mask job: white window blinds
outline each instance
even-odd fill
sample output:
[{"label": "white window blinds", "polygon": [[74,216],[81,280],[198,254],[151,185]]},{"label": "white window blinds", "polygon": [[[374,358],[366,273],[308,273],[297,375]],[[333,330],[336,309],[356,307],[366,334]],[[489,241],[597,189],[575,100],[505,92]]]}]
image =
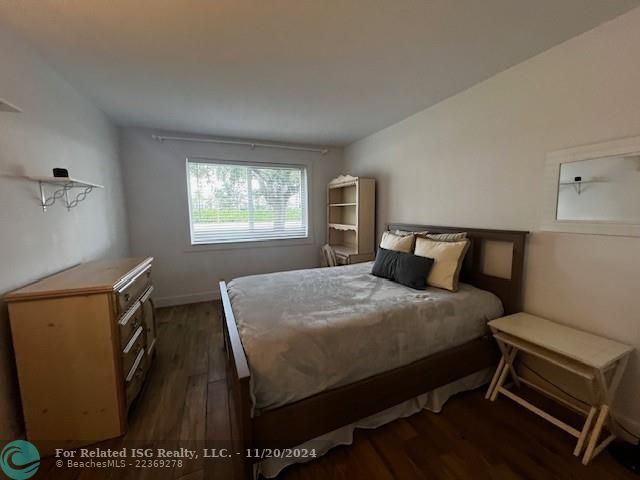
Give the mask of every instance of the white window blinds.
[{"label": "white window blinds", "polygon": [[299,166],[257,165],[241,163],[211,162],[188,160],[187,165],[191,235],[191,244],[203,244],[300,238],[306,238],[308,234],[307,189],[307,169]]}]

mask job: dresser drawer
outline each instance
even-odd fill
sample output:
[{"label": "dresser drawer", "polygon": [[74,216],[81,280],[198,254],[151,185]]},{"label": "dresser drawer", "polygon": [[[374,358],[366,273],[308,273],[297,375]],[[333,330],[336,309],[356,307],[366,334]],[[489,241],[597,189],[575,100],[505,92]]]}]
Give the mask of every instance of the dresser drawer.
[{"label": "dresser drawer", "polygon": [[123,374],[126,378],[130,375],[140,353],[145,351],[146,347],[145,334],[145,330],[143,326],[139,326],[135,331],[122,353],[122,362]]},{"label": "dresser drawer", "polygon": [[144,293],[151,283],[151,265],[148,265],[146,268],[137,274],[124,285],[115,292],[116,299],[116,303],[118,310],[118,314],[122,314]]},{"label": "dresser drawer", "polygon": [[136,357],[136,358],[129,373],[125,379],[125,392],[127,408],[128,409],[139,393],[143,384],[148,367],[148,356],[143,349]]},{"label": "dresser drawer", "polygon": [[120,318],[118,321],[120,340],[120,349],[124,350],[129,341],[132,337],[134,333],[143,322],[142,304],[137,300]]}]

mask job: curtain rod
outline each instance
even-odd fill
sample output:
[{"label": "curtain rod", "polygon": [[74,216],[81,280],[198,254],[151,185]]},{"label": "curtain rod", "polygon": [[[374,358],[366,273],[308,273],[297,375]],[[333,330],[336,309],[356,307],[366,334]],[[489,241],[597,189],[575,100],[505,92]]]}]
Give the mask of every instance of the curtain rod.
[{"label": "curtain rod", "polygon": [[156,135],[154,134],[150,136],[155,140],[162,142],[167,141],[192,142],[211,143],[232,145],[249,146],[252,150],[257,147],[270,148],[285,149],[298,151],[315,152],[324,155],[328,153],[328,149],[305,147],[291,145],[273,144],[235,140],[227,140],[198,137],[188,137],[172,136]]}]

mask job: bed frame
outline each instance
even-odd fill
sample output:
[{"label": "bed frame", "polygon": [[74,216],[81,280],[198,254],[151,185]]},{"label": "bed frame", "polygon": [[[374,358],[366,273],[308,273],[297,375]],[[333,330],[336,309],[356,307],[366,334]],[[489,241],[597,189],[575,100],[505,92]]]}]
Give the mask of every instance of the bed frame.
[{"label": "bed frame", "polygon": [[[250,395],[250,371],[237,327],[225,282],[220,282],[221,304],[229,397],[232,449],[241,455],[234,455],[236,478],[253,479],[253,463],[259,460],[247,456],[248,449],[289,448],[376,413],[441,386],[496,364],[499,356],[494,342],[488,337],[477,339],[398,368],[273,409],[252,417],[252,401]],[[471,244],[461,270],[461,281],[492,292],[501,299],[506,315],[521,310],[525,239],[528,232],[401,224],[389,224],[387,230],[427,231],[434,233],[468,232]],[[511,243],[512,247],[511,274],[509,279],[488,275],[482,272],[482,259],[484,246],[491,241]]]}]

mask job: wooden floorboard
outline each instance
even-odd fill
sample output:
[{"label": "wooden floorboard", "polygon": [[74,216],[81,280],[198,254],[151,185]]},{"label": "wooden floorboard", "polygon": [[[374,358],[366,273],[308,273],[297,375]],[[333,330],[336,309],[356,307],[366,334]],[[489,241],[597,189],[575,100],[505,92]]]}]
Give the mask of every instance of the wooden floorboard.
[{"label": "wooden floorboard", "polygon": [[[568,479],[593,480],[599,479],[630,480],[639,478],[621,467],[605,452],[585,468],[572,453],[575,439],[503,397],[492,403],[483,399],[484,391],[478,390],[458,395],[450,400],[439,414],[423,412],[376,429],[356,431],[353,445],[337,447],[315,461],[286,468],[277,480],[313,480],[317,479],[428,480],[472,479],[477,480]],[[221,325],[217,303],[209,302],[158,310],[159,327],[156,358],[140,397],[131,410],[127,435],[99,444],[105,448],[230,448],[230,430]],[[231,460],[207,459],[185,461],[182,467],[169,469],[120,469],[56,469],[52,459],[44,459],[36,478],[71,480],[122,480],[135,479],[224,480],[232,478],[233,464]],[[575,423],[575,416],[546,402],[545,407],[555,408],[553,413]],[[544,399],[530,393],[530,398],[544,403]]]}]

